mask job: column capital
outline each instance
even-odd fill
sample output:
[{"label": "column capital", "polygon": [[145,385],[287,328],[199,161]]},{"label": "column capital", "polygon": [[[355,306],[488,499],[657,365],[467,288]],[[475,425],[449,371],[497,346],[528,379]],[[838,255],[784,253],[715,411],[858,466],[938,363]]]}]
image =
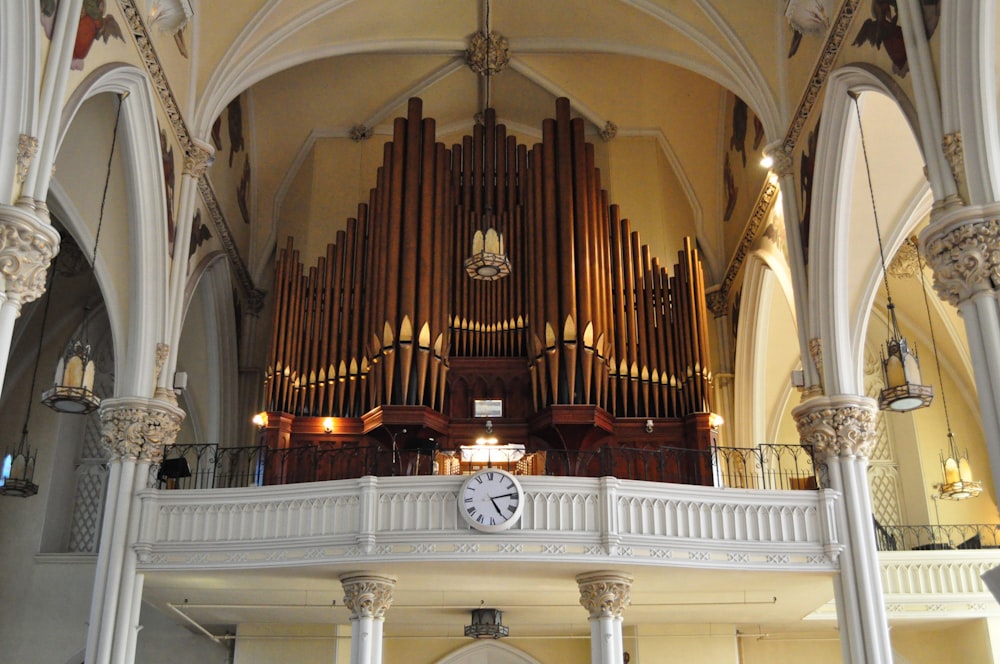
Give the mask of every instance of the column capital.
[{"label": "column capital", "polygon": [[956,306],[982,292],[1000,292],[1000,203],[987,206],[963,206],[941,210],[931,224],[920,233],[920,243],[923,255],[934,272],[934,289],[942,299]]},{"label": "column capital", "polygon": [[110,452],[112,459],[129,459],[158,463],[162,461],[164,449],[174,443],[185,414],[183,410],[174,405],[159,400],[139,397],[108,398],[102,401],[100,409],[102,443]]},{"label": "column capital", "polygon": [[630,605],[630,588],[634,579],[630,575],[613,571],[598,571],[580,574],[576,578],[580,592],[580,604],[587,609],[591,619],[606,617],[621,618],[625,609]]},{"label": "column capital", "polygon": [[8,299],[20,305],[35,300],[44,293],[47,271],[59,248],[60,237],[55,228],[28,209],[0,204],[0,275],[3,279],[3,288]]},{"label": "column capital", "polygon": [[391,605],[393,600],[392,592],[397,580],[393,577],[369,572],[352,572],[339,575],[345,594],[343,601],[351,613],[352,619],[363,618],[382,618]]},{"label": "column capital", "polygon": [[770,170],[771,170],[780,178],[787,176],[794,175],[794,162],[790,153],[786,151],[783,141],[776,141],[764,147],[763,154],[771,158],[773,162]]},{"label": "column capital", "polygon": [[215,161],[215,150],[213,146],[192,139],[189,148],[185,151],[184,158],[184,174],[199,179]]},{"label": "column capital", "polygon": [[852,395],[814,397],[794,408],[792,412],[802,443],[812,445],[817,455],[832,457],[867,457],[875,441],[875,420],[878,404],[871,398]]}]

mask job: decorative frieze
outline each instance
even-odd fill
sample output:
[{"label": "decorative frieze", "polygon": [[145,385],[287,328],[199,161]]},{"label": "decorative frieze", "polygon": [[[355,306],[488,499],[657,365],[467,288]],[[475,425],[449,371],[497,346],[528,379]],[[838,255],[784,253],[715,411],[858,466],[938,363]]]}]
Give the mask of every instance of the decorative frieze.
[{"label": "decorative frieze", "polygon": [[24,182],[27,176],[32,161],[37,153],[38,145],[38,138],[24,134],[19,134],[18,148],[16,158],[16,181],[20,184]]},{"label": "decorative frieze", "polygon": [[393,589],[397,580],[393,577],[365,572],[352,572],[339,576],[345,595],[343,600],[345,605],[351,613],[352,619],[363,618],[382,618],[393,602]]},{"label": "decorative frieze", "polygon": [[764,183],[739,243],[727,267],[725,275],[719,289],[723,301],[728,301],[729,294],[756,239],[764,221],[767,217],[777,197],[779,190],[777,183],[768,178]]},{"label": "decorative frieze", "polygon": [[3,288],[8,300],[20,305],[35,300],[45,292],[46,275],[49,267],[59,248],[60,240],[58,232],[50,225],[39,220],[28,212],[17,207],[1,206],[0,211],[0,275],[3,279]]},{"label": "decorative frieze", "polygon": [[634,578],[627,574],[611,571],[598,571],[578,575],[576,578],[580,592],[580,603],[588,611],[590,619],[607,618],[621,618],[625,609],[630,605],[630,589]]},{"label": "decorative frieze", "polygon": [[934,273],[933,287],[941,298],[956,306],[979,293],[1000,291],[1000,217],[983,215],[979,209],[959,208],[956,215],[948,215],[947,219],[934,222],[921,233],[921,245],[924,250],[924,256]]},{"label": "decorative frieze", "polygon": [[817,456],[840,457],[867,457],[875,442],[875,420],[877,405],[875,401],[867,397],[842,395],[838,396],[813,398],[797,407],[792,411],[802,443],[812,445]]},{"label": "decorative frieze", "polygon": [[164,448],[174,443],[184,417],[184,412],[180,408],[155,399],[133,398],[114,398],[102,400],[100,411],[102,444],[110,453],[111,459],[125,459],[156,463],[162,462]]}]

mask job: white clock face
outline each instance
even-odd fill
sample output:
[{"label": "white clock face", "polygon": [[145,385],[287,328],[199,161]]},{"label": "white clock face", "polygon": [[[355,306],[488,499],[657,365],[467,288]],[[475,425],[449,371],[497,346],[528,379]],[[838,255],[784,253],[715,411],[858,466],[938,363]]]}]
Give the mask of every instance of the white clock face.
[{"label": "white clock face", "polygon": [[516,523],[520,516],[523,508],[523,490],[515,477],[506,471],[491,469],[487,469],[478,472],[467,479],[459,493],[458,501],[460,514],[471,527],[486,532],[498,532],[508,529]]}]

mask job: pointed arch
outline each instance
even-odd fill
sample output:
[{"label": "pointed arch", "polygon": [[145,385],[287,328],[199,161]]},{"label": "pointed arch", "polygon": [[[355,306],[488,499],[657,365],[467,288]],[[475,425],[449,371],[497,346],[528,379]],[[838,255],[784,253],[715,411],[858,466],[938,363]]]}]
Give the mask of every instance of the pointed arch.
[{"label": "pointed arch", "polygon": [[501,642],[493,640],[480,640],[460,648],[439,660],[436,664],[542,664],[537,660],[520,650]]},{"label": "pointed arch", "polygon": [[[881,275],[876,244],[869,247],[851,246],[850,235],[852,224],[850,204],[853,194],[854,158],[860,142],[853,100],[848,93],[879,93],[892,101],[907,123],[918,149],[921,145],[915,108],[898,85],[878,68],[851,64],[830,75],[824,102],[818,141],[812,206],[814,223],[810,229],[808,265],[810,339],[819,339],[822,348],[824,389],[828,395],[862,394],[863,386],[859,344],[863,344],[863,332],[870,310],[862,307],[860,302],[871,303],[871,294]],[[891,257],[903,242],[917,220],[912,215],[904,222],[897,216],[891,224],[883,209],[882,234],[886,257]],[[871,253],[871,260],[867,261],[862,297],[852,303],[853,290],[848,287],[849,259],[857,266],[862,251]]]},{"label": "pointed arch", "polygon": [[[98,67],[75,89],[63,110],[59,139],[60,147],[82,104],[96,95],[108,93],[122,95],[119,140],[127,190],[127,219],[130,245],[129,250],[128,281],[119,284],[110,274],[109,264],[122,260],[120,256],[98,255],[95,268],[100,288],[108,307],[115,342],[116,396],[152,396],[155,384],[156,343],[163,339],[168,284],[160,276],[167,273],[168,257],[166,206],[158,128],[153,94],[145,72],[132,66],[116,63]],[[93,246],[91,232],[79,215],[70,213],[62,217],[67,228],[78,240],[81,246]],[[128,301],[128,312],[121,311],[119,301]],[[128,288],[127,294],[118,293],[119,288]]]}]

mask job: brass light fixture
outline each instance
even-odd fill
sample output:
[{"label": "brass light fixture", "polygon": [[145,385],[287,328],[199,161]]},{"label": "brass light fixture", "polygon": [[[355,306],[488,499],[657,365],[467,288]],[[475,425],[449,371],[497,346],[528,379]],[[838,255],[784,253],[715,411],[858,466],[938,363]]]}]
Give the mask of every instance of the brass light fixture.
[{"label": "brass light fixture", "polygon": [[[932,345],[932,349],[937,370],[938,381],[947,430],[947,459],[942,451],[938,453],[942,465],[943,481],[935,486],[941,499],[962,500],[979,496],[982,492],[982,482],[974,480],[967,450],[964,454],[959,452],[951,426],[939,356],[936,344],[936,340],[923,273],[923,262],[918,249],[917,253],[918,267]],[[910,240],[916,247],[916,238]]]},{"label": "brass light fixture", "polygon": [[[80,336],[70,342],[63,357],[58,362],[52,387],[43,394],[42,403],[58,412],[74,414],[87,414],[95,411],[101,402],[93,390],[96,371],[88,332],[89,324],[89,308],[85,306]],[[121,95],[119,99],[109,156],[107,163],[106,176],[102,195],[91,263],[92,276],[96,284],[96,261],[104,213],[121,115],[121,107],[126,95]]]},{"label": "brass light fixture", "polygon": [[[471,278],[484,281],[496,281],[510,274],[511,268],[509,260],[505,252],[503,234],[494,224],[496,220],[488,203],[481,218],[481,227],[475,231],[472,242],[472,253],[464,262],[465,269]],[[509,63],[509,47],[506,39],[500,35],[490,31],[490,1],[484,0],[484,25],[482,31],[473,36],[466,54],[466,62],[475,73],[483,77],[483,116],[490,105],[491,83],[491,75],[500,72]],[[488,188],[492,183],[485,183]]]},{"label": "brass light fixture", "polygon": [[479,639],[499,639],[509,635],[509,628],[502,624],[502,610],[481,607],[471,611],[471,623],[465,627],[464,634],[468,637]]},{"label": "brass light fixture", "polygon": [[871,201],[883,280],[887,298],[887,308],[889,335],[884,352],[880,352],[882,364],[884,387],[879,396],[879,409],[898,412],[904,412],[929,406],[933,398],[933,387],[921,384],[920,366],[916,350],[911,348],[905,337],[901,334],[889,286],[886,263],[879,225],[869,164],[857,93],[850,90],[848,93],[854,101],[865,168]]},{"label": "brass light fixture", "polygon": [[17,445],[4,454],[0,468],[0,495],[20,497],[28,497],[38,494],[38,485],[33,482],[33,478],[37,453],[33,451],[28,443],[28,428],[34,396],[37,376],[45,336],[45,332],[51,298],[51,288],[56,268],[57,256],[50,267],[50,272],[45,292],[45,300],[40,327],[38,348],[31,376],[31,381],[28,393],[28,401],[21,436]]}]

